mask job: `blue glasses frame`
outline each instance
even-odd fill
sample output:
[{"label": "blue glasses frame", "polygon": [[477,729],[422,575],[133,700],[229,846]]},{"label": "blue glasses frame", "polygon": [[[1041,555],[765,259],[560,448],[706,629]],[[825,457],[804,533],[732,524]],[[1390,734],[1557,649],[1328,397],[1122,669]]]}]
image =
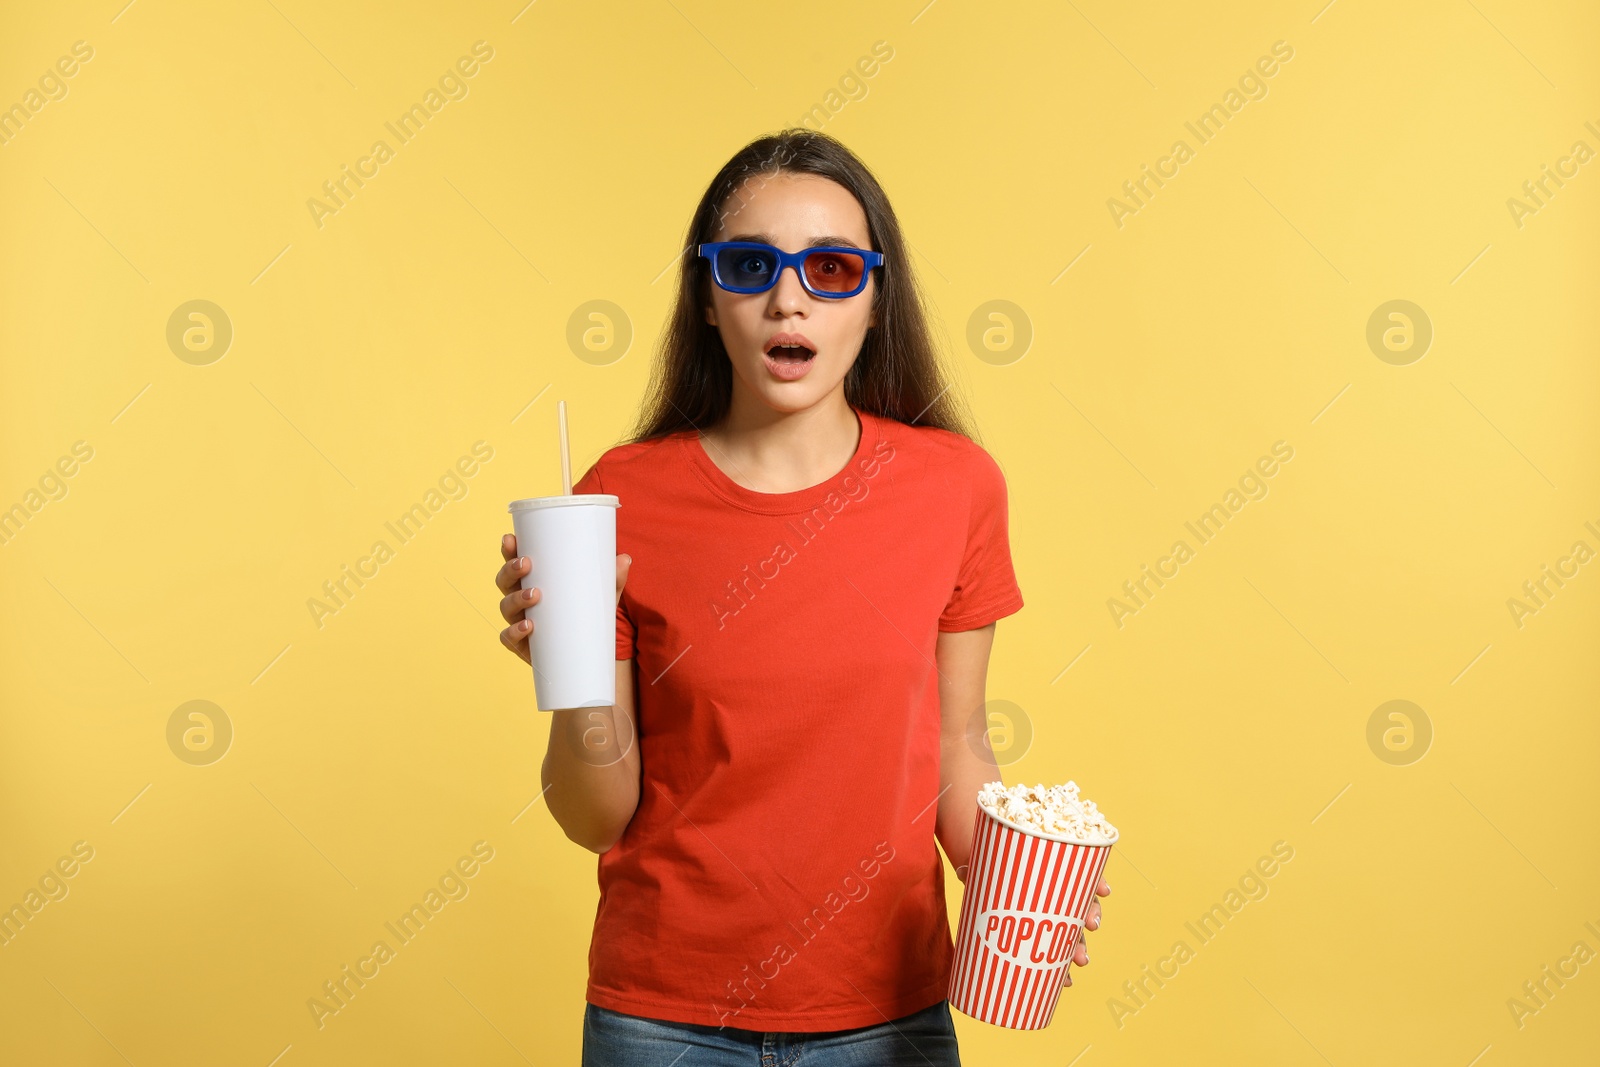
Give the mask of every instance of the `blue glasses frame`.
[{"label": "blue glasses frame", "polygon": [[[737,294],[754,294],[764,292],[775,286],[784,269],[792,267],[805,290],[812,296],[825,299],[845,299],[859,294],[865,289],[872,269],[884,265],[884,255],[879,252],[843,246],[815,246],[791,254],[766,243],[731,241],[698,244],[698,255],[709,260],[713,279],[720,288]],[[826,292],[813,288],[802,269],[804,261],[810,254],[826,252],[848,253],[862,257],[864,261],[861,282],[857,287],[847,292]],[[718,252],[729,248],[757,250],[772,253],[780,263],[767,285],[756,287],[735,286],[724,282],[718,267]]]}]

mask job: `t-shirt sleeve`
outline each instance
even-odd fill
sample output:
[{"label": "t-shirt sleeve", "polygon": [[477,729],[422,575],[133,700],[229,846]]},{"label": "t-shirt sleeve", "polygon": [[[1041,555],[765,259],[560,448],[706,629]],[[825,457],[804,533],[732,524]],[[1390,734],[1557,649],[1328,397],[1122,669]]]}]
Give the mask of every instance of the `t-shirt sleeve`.
[{"label": "t-shirt sleeve", "polygon": [[[635,658],[636,653],[635,642],[636,633],[634,624],[628,612],[628,595],[626,586],[616,608],[615,659],[621,661]],[[573,486],[573,494],[603,494],[607,492],[601,481],[600,466],[598,460]],[[618,539],[618,550],[619,554],[627,551],[622,542],[622,532],[619,520]]]},{"label": "t-shirt sleeve", "polygon": [[1009,549],[1007,490],[1003,473],[994,459],[980,447],[975,447],[969,466],[969,497],[967,539],[956,582],[938,624],[939,631],[952,632],[977,629],[1020,610],[1024,602],[1016,580]]}]

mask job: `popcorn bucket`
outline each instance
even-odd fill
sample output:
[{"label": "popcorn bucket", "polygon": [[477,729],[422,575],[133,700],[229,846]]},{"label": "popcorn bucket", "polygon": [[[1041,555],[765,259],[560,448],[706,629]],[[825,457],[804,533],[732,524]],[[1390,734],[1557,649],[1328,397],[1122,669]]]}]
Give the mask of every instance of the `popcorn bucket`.
[{"label": "popcorn bucket", "polygon": [[1040,1030],[1049,1025],[1096,888],[1109,857],[1111,844],[1089,844],[1017,828],[977,805],[972,852],[964,891],[948,998],[950,1006],[979,1021],[1019,1030]]}]

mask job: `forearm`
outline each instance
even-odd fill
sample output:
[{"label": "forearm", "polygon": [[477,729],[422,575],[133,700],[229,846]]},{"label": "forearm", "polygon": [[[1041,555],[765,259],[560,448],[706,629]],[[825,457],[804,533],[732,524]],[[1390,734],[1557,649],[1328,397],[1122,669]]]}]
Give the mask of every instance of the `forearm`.
[{"label": "forearm", "polygon": [[1001,779],[998,767],[988,755],[989,749],[980,736],[944,736],[941,743],[940,795],[938,805],[937,837],[958,878],[965,884],[972,845],[977,795],[982,785]]},{"label": "forearm", "polygon": [[939,686],[941,729],[940,789],[936,835],[958,878],[965,883],[970,856],[977,795],[982,785],[1001,779],[986,737],[989,725],[985,709],[987,663],[996,625],[992,623],[976,630],[939,633],[936,646]]},{"label": "forearm", "polygon": [[596,853],[604,852],[621,837],[637,807],[640,786],[636,732],[631,715],[621,707],[557,709],[552,714],[549,744],[540,772],[547,808],[570,840]]}]

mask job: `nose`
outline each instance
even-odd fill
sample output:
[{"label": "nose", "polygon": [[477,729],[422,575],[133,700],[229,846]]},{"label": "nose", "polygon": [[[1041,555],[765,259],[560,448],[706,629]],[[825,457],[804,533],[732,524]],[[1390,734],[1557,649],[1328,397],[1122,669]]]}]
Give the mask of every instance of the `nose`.
[{"label": "nose", "polygon": [[[811,298],[801,282],[798,266],[787,266],[781,269],[777,281],[769,292],[769,306],[785,314],[807,307]],[[793,278],[788,277],[792,272]]]}]

